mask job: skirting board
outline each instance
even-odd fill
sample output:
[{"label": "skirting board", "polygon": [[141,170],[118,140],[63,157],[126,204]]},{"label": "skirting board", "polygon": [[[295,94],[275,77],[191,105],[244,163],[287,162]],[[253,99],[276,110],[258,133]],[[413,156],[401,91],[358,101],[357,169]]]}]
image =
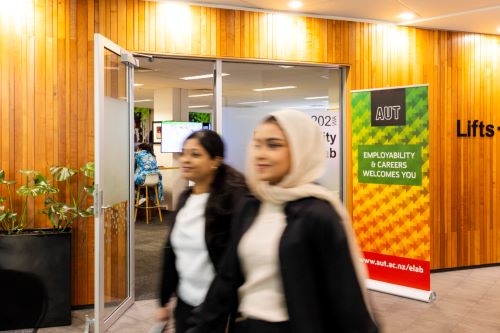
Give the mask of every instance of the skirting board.
[{"label": "skirting board", "polygon": [[413,299],[420,301],[429,303],[436,299],[436,293],[433,291],[428,291],[397,285],[379,281],[370,279],[366,279],[366,284],[367,288],[371,290],[408,298]]}]

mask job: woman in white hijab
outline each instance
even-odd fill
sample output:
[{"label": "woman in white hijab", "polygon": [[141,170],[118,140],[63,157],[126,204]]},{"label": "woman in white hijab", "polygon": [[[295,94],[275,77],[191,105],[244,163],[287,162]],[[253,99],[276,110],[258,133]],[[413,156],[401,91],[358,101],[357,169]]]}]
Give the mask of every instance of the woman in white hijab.
[{"label": "woman in white hijab", "polygon": [[320,128],[305,114],[297,111],[286,110],[273,113],[256,128],[248,153],[247,180],[253,196],[244,199],[236,213],[232,241],[220,270],[209,291],[206,300],[195,317],[196,327],[187,333],[216,333],[213,323],[230,313],[235,313],[234,333],[313,333],[350,332],[367,333],[378,332],[367,301],[364,280],[365,274],[347,213],[340,203],[329,191],[313,182],[322,175],[325,165],[324,143]]}]

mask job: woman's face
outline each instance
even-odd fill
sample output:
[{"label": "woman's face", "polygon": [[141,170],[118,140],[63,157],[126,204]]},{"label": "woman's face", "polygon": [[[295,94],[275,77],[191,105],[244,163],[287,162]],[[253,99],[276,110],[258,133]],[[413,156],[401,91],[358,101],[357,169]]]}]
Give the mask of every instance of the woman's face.
[{"label": "woman's face", "polygon": [[291,163],[290,152],[287,139],[284,133],[276,123],[262,123],[255,130],[253,139],[254,151],[254,161],[253,161],[258,180],[263,181],[267,181],[272,184],[278,184],[290,170]]},{"label": "woman's face", "polygon": [[215,173],[221,162],[221,158],[217,157],[212,159],[204,147],[200,144],[198,139],[195,138],[187,140],[184,144],[180,158],[181,166],[181,175],[186,179],[197,183],[209,180],[215,175]]}]

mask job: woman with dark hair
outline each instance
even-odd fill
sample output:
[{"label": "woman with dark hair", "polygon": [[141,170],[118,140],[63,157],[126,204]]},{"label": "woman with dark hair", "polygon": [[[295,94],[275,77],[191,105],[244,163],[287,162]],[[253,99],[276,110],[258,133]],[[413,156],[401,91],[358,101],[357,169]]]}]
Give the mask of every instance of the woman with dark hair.
[{"label": "woman with dark hair", "polygon": [[[193,310],[203,302],[207,291],[218,269],[222,257],[225,252],[230,233],[233,210],[239,200],[247,191],[244,178],[239,172],[224,163],[224,143],[218,134],[209,130],[202,130],[193,133],[185,140],[180,158],[182,177],[194,183],[193,187],[187,189],[179,198],[172,228],[165,247],[163,273],[161,281],[160,307],[157,318],[165,322],[170,316],[167,304],[174,292],[178,298],[175,313],[176,333],[183,333],[189,328],[188,320]],[[228,317],[221,319],[216,325],[223,331]]]},{"label": "woman with dark hair", "polygon": [[[159,176],[158,190],[159,200],[163,202],[163,193],[162,176],[158,169],[158,167],[155,155],[151,145],[147,143],[141,143],[136,146],[136,150],[134,156],[135,162],[135,166],[134,181],[136,185],[140,185],[144,184],[147,174],[158,174]],[[139,205],[143,203],[146,199],[142,197],[139,201]]]},{"label": "woman with dark hair", "polygon": [[252,142],[248,151],[247,182],[253,195],[245,197],[235,215],[235,226],[228,249],[217,275],[208,292],[204,302],[193,319],[197,324],[187,333],[223,333],[216,324],[220,318],[225,318],[229,313],[240,312],[233,331],[238,333],[377,333],[378,329],[373,319],[364,285],[364,269],[347,213],[336,197],[330,191],[314,182],[323,174],[325,166],[324,141],[319,126],[303,112],[289,110],[275,112],[255,129]]},{"label": "woman with dark hair", "polygon": [[138,147],[139,147],[139,150],[144,150],[148,152],[153,156],[156,157],[154,153],[153,147],[152,144],[144,142],[142,143],[140,143]]}]

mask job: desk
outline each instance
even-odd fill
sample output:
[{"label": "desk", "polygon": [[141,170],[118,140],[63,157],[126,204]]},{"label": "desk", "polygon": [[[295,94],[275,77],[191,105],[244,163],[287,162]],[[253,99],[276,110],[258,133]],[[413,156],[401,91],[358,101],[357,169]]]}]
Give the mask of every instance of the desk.
[{"label": "desk", "polygon": [[180,169],[180,167],[170,167],[162,166],[158,166],[158,170],[173,170]]}]

